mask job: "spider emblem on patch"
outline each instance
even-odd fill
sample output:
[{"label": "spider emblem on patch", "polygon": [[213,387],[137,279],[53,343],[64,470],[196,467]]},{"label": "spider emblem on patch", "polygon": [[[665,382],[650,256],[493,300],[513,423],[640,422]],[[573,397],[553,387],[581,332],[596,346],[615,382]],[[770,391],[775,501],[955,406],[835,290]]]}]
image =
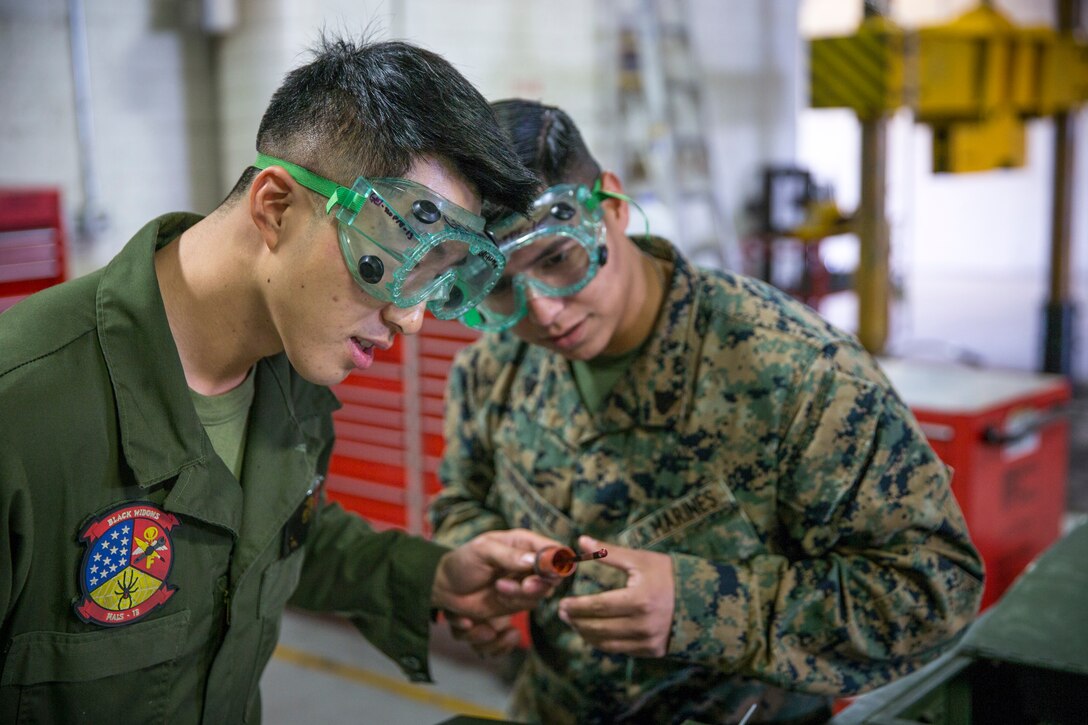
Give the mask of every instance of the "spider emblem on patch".
[{"label": "spider emblem on patch", "polygon": [[173,560],[173,548],[170,531],[180,523],[177,518],[146,502],[129,502],[91,519],[79,533],[79,540],[87,546],[79,572],[79,583],[83,596],[75,605],[76,614],[82,621],[107,626],[125,625],[138,620],[165,603],[178,590],[167,583]]}]

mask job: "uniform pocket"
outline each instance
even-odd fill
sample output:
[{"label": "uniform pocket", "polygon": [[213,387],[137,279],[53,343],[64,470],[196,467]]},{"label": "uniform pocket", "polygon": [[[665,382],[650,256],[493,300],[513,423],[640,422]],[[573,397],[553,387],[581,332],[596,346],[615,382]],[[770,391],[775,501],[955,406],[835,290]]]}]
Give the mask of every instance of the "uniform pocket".
[{"label": "uniform pocket", "polygon": [[[492,485],[485,503],[486,507],[500,512],[511,528],[525,528],[542,532],[559,541],[573,540],[577,528],[568,516],[540,493],[552,488],[548,480],[530,480],[515,462],[500,453],[497,457],[496,470],[496,481],[501,481],[504,485]],[[556,488],[562,484],[554,482]]]},{"label": "uniform pocket", "polygon": [[302,566],[305,554],[305,548],[295,550],[292,554],[273,563],[262,574],[260,597],[258,608],[258,614],[261,619],[273,618],[279,620],[288,600],[294,592],[300,580]]},{"label": "uniform pocket", "polygon": [[164,617],[121,627],[83,633],[32,632],[16,635],[8,651],[0,685],[5,697],[14,691],[19,700],[18,721],[30,723],[47,722],[115,723],[128,718],[127,713],[139,712],[142,724],[164,722],[171,707],[168,690],[189,622],[189,611],[183,611]]}]

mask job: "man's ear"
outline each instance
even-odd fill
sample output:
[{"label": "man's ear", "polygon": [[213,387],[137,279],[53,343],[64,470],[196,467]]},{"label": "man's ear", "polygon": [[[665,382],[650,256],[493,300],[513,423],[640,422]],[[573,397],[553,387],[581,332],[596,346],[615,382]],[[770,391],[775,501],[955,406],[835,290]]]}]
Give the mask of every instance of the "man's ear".
[{"label": "man's ear", "polygon": [[[626,230],[629,220],[630,208],[628,203],[622,199],[609,196],[605,196],[601,203],[607,221],[611,224],[618,224],[621,230]],[[601,190],[614,194],[626,195],[624,188],[618,176],[610,171],[602,171],[600,175]]]},{"label": "man's ear", "polygon": [[251,185],[248,198],[250,215],[263,241],[269,249],[275,248],[284,229],[286,211],[299,202],[300,187],[283,167],[271,166],[258,172]]}]

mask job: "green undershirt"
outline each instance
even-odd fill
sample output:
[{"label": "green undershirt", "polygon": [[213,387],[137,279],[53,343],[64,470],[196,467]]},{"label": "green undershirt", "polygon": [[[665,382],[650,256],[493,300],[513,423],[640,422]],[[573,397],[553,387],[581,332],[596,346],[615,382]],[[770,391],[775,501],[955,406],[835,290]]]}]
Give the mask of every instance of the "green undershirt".
[{"label": "green undershirt", "polygon": [[587,361],[575,360],[571,362],[571,368],[574,379],[586,408],[592,412],[597,412],[616,382],[626,371],[641,351],[641,346],[629,352],[615,357],[600,357]]},{"label": "green undershirt", "polygon": [[247,426],[248,415],[254,396],[254,377],[252,368],[242,383],[235,388],[223,394],[206,396],[190,389],[190,395],[199,418],[212,444],[213,448],[235,476],[240,481]]}]

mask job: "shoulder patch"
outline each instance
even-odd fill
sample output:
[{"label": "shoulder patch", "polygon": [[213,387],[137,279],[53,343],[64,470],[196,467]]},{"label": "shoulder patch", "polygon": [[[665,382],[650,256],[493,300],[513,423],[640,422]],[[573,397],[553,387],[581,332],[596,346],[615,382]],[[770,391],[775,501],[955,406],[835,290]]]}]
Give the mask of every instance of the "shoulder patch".
[{"label": "shoulder patch", "polygon": [[79,583],[83,596],[75,605],[76,614],[84,622],[108,626],[124,625],[137,621],[166,602],[177,590],[166,582],[172,567],[173,551],[170,531],[180,523],[177,518],[146,502],[129,502],[97,516],[84,525],[77,538],[87,546],[79,573]]}]

